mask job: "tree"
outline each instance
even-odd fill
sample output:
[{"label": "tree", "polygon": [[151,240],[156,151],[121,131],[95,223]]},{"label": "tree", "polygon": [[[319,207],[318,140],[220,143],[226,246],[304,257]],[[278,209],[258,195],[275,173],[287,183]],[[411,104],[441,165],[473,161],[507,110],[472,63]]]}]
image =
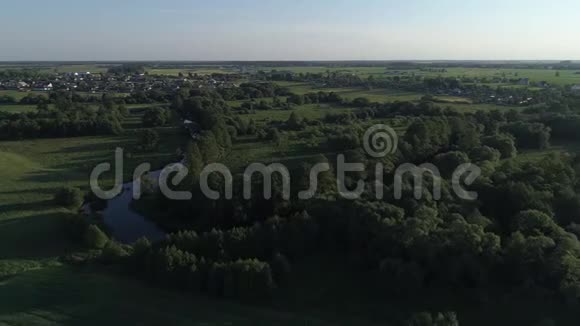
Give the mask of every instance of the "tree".
[{"label": "tree", "polygon": [[292,112],[289,118],[286,123],[286,125],[289,129],[294,130],[301,130],[303,127],[303,122],[298,116],[296,113],[297,112]]},{"label": "tree", "polygon": [[283,140],[281,135],[277,128],[271,128],[270,130],[269,128],[267,135],[266,134],[266,139],[269,140],[277,146],[281,146]]},{"label": "tree", "polygon": [[147,110],[143,116],[142,120],[143,126],[147,128],[164,126],[168,121],[168,110],[161,108],[153,108]]},{"label": "tree", "polygon": [[445,153],[436,155],[434,159],[436,167],[441,171],[442,175],[446,177],[450,177],[457,168],[461,165],[469,162],[469,157],[463,152],[455,151]]},{"label": "tree", "polygon": [[505,134],[498,134],[482,138],[484,145],[497,149],[501,154],[501,159],[514,158],[517,154],[517,150],[515,146],[515,142],[513,137],[509,135]]},{"label": "tree", "polygon": [[487,161],[494,162],[498,162],[501,156],[501,154],[497,149],[489,147],[490,146],[481,146],[483,147],[478,147],[474,148],[469,152],[469,156],[472,161],[477,162],[482,162]]},{"label": "tree", "polygon": [[415,313],[407,323],[408,326],[459,326],[459,322],[457,316],[455,312],[449,312],[433,314],[427,312]]},{"label": "tree", "polygon": [[101,259],[106,263],[116,263],[129,256],[128,252],[123,246],[116,242],[112,241],[108,241],[104,247],[101,253]]},{"label": "tree", "polygon": [[368,98],[364,97],[357,97],[359,98],[355,98],[352,102],[352,105],[359,108],[366,107],[370,106],[371,102]]},{"label": "tree", "polygon": [[189,175],[192,179],[192,184],[197,181],[204,167],[204,163],[202,155],[197,143],[193,142],[189,145],[185,158],[187,166],[189,171]]},{"label": "tree", "polygon": [[59,189],[55,195],[54,198],[55,203],[61,206],[72,208],[77,208],[81,206],[84,200],[84,197],[82,193],[78,188],[70,187],[64,187]]},{"label": "tree", "polygon": [[157,149],[159,142],[159,135],[155,130],[151,129],[145,129],[140,135],[138,140],[139,146],[142,150],[147,151],[152,151]]},{"label": "tree", "polygon": [[216,162],[221,155],[221,150],[219,147],[214,134],[212,131],[203,131],[201,135],[197,144],[198,144],[199,150],[203,159],[204,163],[212,163]]},{"label": "tree", "polygon": [[109,240],[106,234],[102,231],[101,231],[99,227],[94,224],[89,226],[85,233],[85,238],[84,236],[85,244],[88,248],[95,249],[103,249]]}]

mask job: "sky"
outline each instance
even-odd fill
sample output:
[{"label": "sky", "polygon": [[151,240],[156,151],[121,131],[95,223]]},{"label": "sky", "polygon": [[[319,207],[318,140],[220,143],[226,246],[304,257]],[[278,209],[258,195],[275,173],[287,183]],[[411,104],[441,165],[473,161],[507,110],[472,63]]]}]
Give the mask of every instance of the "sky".
[{"label": "sky", "polygon": [[187,60],[415,60],[580,60],[580,1],[576,0],[335,0],[122,0],[75,1],[68,0],[0,0],[0,61],[22,61]]}]

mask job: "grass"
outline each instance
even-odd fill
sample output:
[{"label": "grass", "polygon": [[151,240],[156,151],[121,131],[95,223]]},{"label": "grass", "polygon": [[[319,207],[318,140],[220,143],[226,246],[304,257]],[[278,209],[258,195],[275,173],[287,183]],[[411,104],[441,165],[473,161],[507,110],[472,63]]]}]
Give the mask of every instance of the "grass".
[{"label": "grass", "polygon": [[396,90],[374,89],[350,88],[330,88],[322,87],[318,88],[308,83],[296,82],[275,82],[281,86],[289,88],[290,91],[297,94],[303,94],[321,91],[328,92],[333,92],[339,94],[343,97],[351,100],[359,97],[363,97],[367,98],[373,102],[383,102],[406,101],[415,101],[420,99],[424,94],[412,92],[408,92]]},{"label": "grass", "polygon": [[48,73],[46,74],[55,73],[80,72],[86,72],[97,73],[106,72],[108,69],[108,65],[94,64],[25,64],[21,65],[17,64],[5,64],[0,66],[0,70],[10,70],[29,69],[38,71],[40,73]]},{"label": "grass", "polygon": [[127,277],[119,277],[60,266],[54,266],[20,275],[0,284],[0,324],[9,325],[197,325],[332,325],[300,314],[281,313],[273,310],[256,308],[207,298],[181,294],[177,292],[148,287],[140,281]]},{"label": "grass", "polygon": [[0,96],[11,96],[15,98],[18,101],[23,98],[31,94],[32,95],[42,95],[46,97],[48,97],[48,93],[46,92],[30,91],[26,92],[15,90],[0,90]]},{"label": "grass", "polygon": [[388,68],[386,65],[382,67],[337,67],[315,66],[301,66],[275,67],[258,67],[259,70],[269,71],[273,69],[280,71],[290,71],[296,73],[326,73],[327,71],[348,74],[354,74],[364,78],[371,76],[378,78],[386,77],[412,75],[412,74],[430,77],[435,77],[439,76],[446,77],[476,77],[480,78],[485,77],[491,78],[504,76],[509,79],[524,78],[529,78],[531,82],[536,82],[545,81],[552,84],[557,85],[580,84],[580,74],[576,74],[577,70],[560,70],[560,77],[556,77],[556,70],[548,69],[530,69],[508,68],[466,68],[462,67],[448,68],[446,72],[441,73],[437,72],[422,71],[418,69],[409,69],[401,70]]},{"label": "grass", "polygon": [[185,75],[189,73],[201,75],[221,74],[225,74],[238,73],[238,71],[230,67],[220,67],[222,66],[208,67],[205,66],[201,67],[189,67],[177,68],[148,68],[147,70],[150,75],[157,75],[178,76],[180,72]]},{"label": "grass", "polygon": [[[287,87],[293,92],[297,94],[303,94],[321,91],[338,93],[343,97],[351,100],[360,97],[368,98],[372,101],[381,103],[401,101],[407,101],[417,103],[425,94],[413,92],[408,92],[395,90],[375,89],[370,90],[357,88],[317,88],[308,83],[294,82],[276,82],[281,86]],[[442,107],[449,107],[461,111],[471,112],[479,110],[489,111],[490,110],[507,110],[514,109],[521,110],[526,107],[509,107],[490,104],[478,104],[472,103],[470,99],[461,97],[447,96],[437,96],[436,99],[439,102],[435,104]]]},{"label": "grass", "polygon": [[[31,260],[44,259],[52,260],[56,257],[74,249],[63,234],[59,218],[70,212],[53,204],[52,199],[56,189],[65,185],[78,187],[86,191],[89,187],[89,173],[93,167],[102,162],[109,162],[113,160],[115,148],[120,147],[125,149],[124,171],[126,180],[130,180],[135,166],[142,162],[151,162],[154,168],[160,167],[164,164],[175,160],[175,148],[184,137],[171,128],[160,129],[161,143],[159,151],[154,153],[143,153],[136,150],[134,134],[139,126],[127,124],[128,129],[124,134],[116,136],[104,136],[51,139],[40,139],[16,141],[0,141],[0,219],[0,277],[3,270],[18,270],[19,262],[24,262],[20,270],[27,270]],[[103,184],[112,184],[112,174],[103,175]]]},{"label": "grass", "polygon": [[294,111],[300,118],[317,119],[322,118],[328,114],[333,113],[333,114],[340,113],[349,112],[353,110],[352,108],[334,106],[327,104],[305,104],[307,105],[295,106],[289,110],[277,108],[270,110],[255,110],[255,114],[241,114],[240,117],[247,120],[253,119],[256,123],[266,123],[272,121],[286,121]]},{"label": "grass", "polygon": [[15,105],[9,104],[11,105],[0,105],[0,111],[10,113],[25,113],[32,112],[36,111],[36,105],[25,105],[13,104]]},{"label": "grass", "polygon": [[549,148],[541,150],[523,150],[518,153],[517,160],[522,161],[535,162],[540,160],[544,158],[550,154],[561,154],[568,153],[575,154],[580,152],[580,142],[565,142],[554,140],[552,140]]}]

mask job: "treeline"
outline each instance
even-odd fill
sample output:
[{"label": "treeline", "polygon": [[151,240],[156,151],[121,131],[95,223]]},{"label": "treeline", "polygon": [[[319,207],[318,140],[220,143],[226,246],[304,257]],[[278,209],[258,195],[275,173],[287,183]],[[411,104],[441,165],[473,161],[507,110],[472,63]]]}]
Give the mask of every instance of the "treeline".
[{"label": "treeline", "polygon": [[60,96],[53,99],[53,105],[49,106],[48,101],[43,101],[38,104],[36,112],[12,114],[4,113],[0,122],[0,139],[9,140],[32,138],[47,138],[95,135],[117,134],[123,131],[121,121],[128,112],[126,108],[105,100],[98,108],[74,102],[70,96]]},{"label": "treeline", "polygon": [[547,83],[542,84],[542,89],[530,89],[526,87],[511,87],[491,86],[487,83],[519,84],[521,78],[506,79],[502,78],[491,80],[486,78],[476,79],[462,76],[456,77],[427,77],[420,74],[410,73],[393,76],[386,73],[382,75],[372,75],[365,79],[348,72],[330,71],[322,73],[301,73],[297,74],[286,72],[273,71],[268,73],[263,72],[257,76],[263,80],[304,82],[313,84],[322,87],[334,88],[341,87],[355,87],[367,89],[379,88],[392,89],[430,94],[448,94],[462,96],[473,99],[475,103],[492,103],[510,106],[526,106],[563,99],[562,90],[555,86],[546,87]]},{"label": "treeline", "polygon": [[15,97],[8,95],[6,95],[0,96],[0,104],[21,104],[30,105],[34,104],[34,105],[47,100],[46,96],[41,95],[27,94],[27,95],[19,100],[18,101]]},{"label": "treeline", "polygon": [[221,96],[224,100],[228,101],[233,100],[244,100],[280,96],[285,96],[290,94],[287,88],[285,88],[273,83],[244,83],[236,87],[221,87],[216,90]]},{"label": "treeline", "polygon": [[172,234],[164,241],[138,256],[134,263],[147,279],[160,284],[169,284],[181,289],[186,288],[192,291],[207,293],[211,295],[228,298],[259,299],[268,297],[276,287],[285,283],[290,275],[291,265],[286,257],[303,257],[313,248],[317,237],[317,229],[313,220],[306,214],[298,214],[288,219],[273,218],[251,227],[238,227],[227,231],[213,230],[199,235],[193,231],[184,231]]}]

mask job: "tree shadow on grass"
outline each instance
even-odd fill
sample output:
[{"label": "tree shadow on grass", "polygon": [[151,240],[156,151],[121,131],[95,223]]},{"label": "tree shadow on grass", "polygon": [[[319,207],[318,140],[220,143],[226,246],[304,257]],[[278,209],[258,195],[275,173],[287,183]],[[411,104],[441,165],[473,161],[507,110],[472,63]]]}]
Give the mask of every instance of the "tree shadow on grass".
[{"label": "tree shadow on grass", "polygon": [[54,207],[54,200],[44,200],[42,201],[38,201],[31,203],[6,204],[0,204],[0,214],[4,213],[7,214],[14,211],[38,212],[42,212]]},{"label": "tree shadow on grass", "polygon": [[69,213],[61,212],[54,212],[0,221],[0,259],[31,259],[48,258],[58,256],[65,254],[71,250],[72,243],[68,240],[68,236],[65,231],[63,219]]}]

